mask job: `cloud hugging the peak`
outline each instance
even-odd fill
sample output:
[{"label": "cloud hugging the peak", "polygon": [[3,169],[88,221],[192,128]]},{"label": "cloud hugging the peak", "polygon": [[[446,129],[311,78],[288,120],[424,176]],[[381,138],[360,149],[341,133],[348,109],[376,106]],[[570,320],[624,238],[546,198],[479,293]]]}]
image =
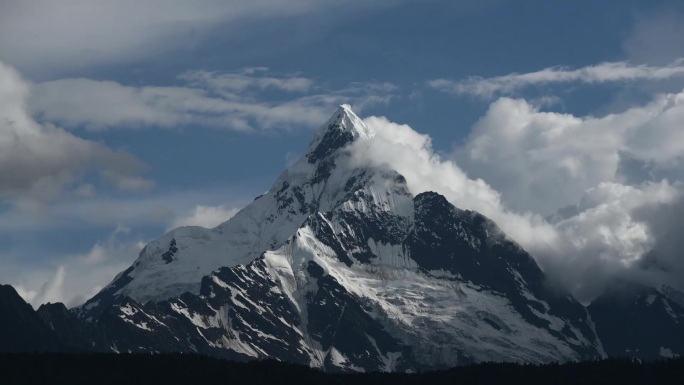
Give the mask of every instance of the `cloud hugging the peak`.
[{"label": "cloud hugging the peak", "polygon": [[420,134],[407,125],[396,124],[383,117],[369,117],[364,121],[378,133],[371,141],[357,143],[352,147],[353,159],[360,164],[392,167],[405,176],[411,192],[438,191],[458,208],[476,210],[491,218],[510,236],[531,253],[553,281],[561,284],[583,301],[589,301],[618,279],[653,285],[667,284],[681,289],[684,281],[684,259],[679,250],[681,227],[674,218],[683,206],[684,158],[684,137],[679,122],[684,121],[684,93],[656,95],[650,102],[618,113],[597,117],[583,117],[539,110],[524,99],[501,98],[491,104],[488,111],[474,126],[469,138],[447,158],[434,152],[429,136]]}]

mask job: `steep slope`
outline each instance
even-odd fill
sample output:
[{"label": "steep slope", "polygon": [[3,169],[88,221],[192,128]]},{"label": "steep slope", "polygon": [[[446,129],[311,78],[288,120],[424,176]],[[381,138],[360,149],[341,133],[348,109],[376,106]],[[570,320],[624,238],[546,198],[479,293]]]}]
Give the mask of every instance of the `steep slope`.
[{"label": "steep slope", "polygon": [[12,286],[6,285],[0,285],[0,352],[51,352],[60,351],[61,347],[55,334],[41,319],[36,313],[31,306],[24,301],[18,294]]},{"label": "steep slope", "polygon": [[612,357],[632,357],[650,360],[684,356],[684,304],[679,303],[678,298],[682,293],[666,287],[660,290],[654,288],[630,285],[626,287],[614,288],[593,301],[588,308],[596,324],[596,330],[604,345],[607,354]]},{"label": "steep slope", "polygon": [[77,316],[67,309],[65,305],[61,303],[48,303],[40,306],[35,312],[41,320],[55,335],[59,346],[59,351],[76,352],[93,352],[102,350],[104,345],[101,344],[98,339],[98,332],[95,325],[82,322]]},{"label": "steep slope", "polygon": [[604,355],[587,311],[568,294],[547,289],[544,275],[529,254],[503,234],[493,222],[477,213],[457,209],[436,192],[412,196],[403,177],[388,166],[383,168],[353,167],[347,145],[357,140],[371,140],[373,133],[348,107],[343,105],[316,135],[306,154],[280,176],[271,189],[228,221],[211,230],[194,227],[177,228],[145,247],[137,261],[79,310],[80,317],[98,325],[105,331],[104,345],[114,351],[191,351],[233,359],[274,358],[337,371],[401,371],[439,368],[479,361],[549,362],[600,357]]},{"label": "steep slope", "polygon": [[[323,125],[310,144],[308,153],[281,175],[270,190],[257,198],[228,221],[213,229],[191,226],[174,229],[145,247],[133,265],[119,275],[97,295],[89,300],[81,309],[89,316],[95,316],[115,301],[126,296],[142,301],[167,299],[187,291],[198,294],[201,278],[220,267],[246,264],[258,257],[266,250],[272,250],[281,246],[310,215],[320,210],[327,211],[335,202],[339,188],[330,177],[339,150],[354,140],[371,138],[373,134],[345,104]],[[344,175],[337,175],[339,184],[344,182]]]}]

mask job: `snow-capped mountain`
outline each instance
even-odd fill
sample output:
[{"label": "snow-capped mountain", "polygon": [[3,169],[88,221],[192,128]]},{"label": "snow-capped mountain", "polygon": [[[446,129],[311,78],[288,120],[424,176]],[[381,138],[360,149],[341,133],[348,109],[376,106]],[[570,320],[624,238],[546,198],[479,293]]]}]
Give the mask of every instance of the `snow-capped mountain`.
[{"label": "snow-capped mountain", "polygon": [[[213,229],[191,226],[174,229],[146,246],[141,252],[139,257],[131,267],[117,276],[114,281],[88,302],[84,308],[90,311],[108,306],[114,298],[126,296],[139,301],[158,300],[166,299],[187,292],[198,294],[202,277],[221,267],[243,265],[259,257],[264,251],[278,249],[300,227],[307,217],[316,213],[329,211],[342,198],[337,196],[343,189],[333,183],[343,183],[351,175],[342,175],[334,163],[336,156],[332,154],[358,138],[367,139],[374,135],[347,106],[336,112],[317,134],[310,145],[309,152],[281,175],[271,189],[239,212],[230,220]],[[336,176],[329,175],[333,170],[337,171]]]},{"label": "snow-capped mountain", "polygon": [[403,176],[390,168],[354,168],[348,145],[355,141],[372,140],[374,133],[346,106],[341,106],[316,134],[306,154],[280,176],[271,189],[226,222],[213,229],[186,226],[173,230],[144,247],[135,263],[78,310],[79,316],[104,330],[103,345],[118,352],[177,351],[196,352],[234,359],[273,358],[332,370],[401,371],[444,367],[483,361],[549,362],[595,358],[605,355],[586,309],[569,295],[546,286],[544,275],[529,254],[507,236],[490,220],[478,213],[457,209],[436,192],[412,195]]},{"label": "snow-capped mountain", "polygon": [[272,188],[226,222],[213,229],[181,226],[147,245],[133,265],[78,310],[81,318],[100,325],[106,332],[105,345],[113,351],[179,351],[198,352],[235,359],[274,358],[334,370],[416,370],[483,361],[549,362],[599,357],[605,355],[586,310],[569,295],[546,288],[544,275],[530,256],[491,221],[478,213],[457,209],[437,193],[410,194],[403,176],[390,168],[353,168],[347,146],[354,141],[372,140],[374,133],[346,106],[342,106],[316,134],[305,155],[279,177]]},{"label": "snow-capped mountain", "polygon": [[359,167],[349,146],[374,139],[374,133],[345,105],[319,130],[305,155],[279,177],[274,186],[228,221],[215,228],[185,227],[175,229],[147,245],[133,264],[83,306],[69,310],[61,304],[45,304],[35,311],[9,286],[0,286],[0,352],[189,352],[236,360],[271,358],[336,371],[416,371],[486,361],[545,362],[628,356],[641,359],[659,359],[684,355],[684,294],[670,287],[650,288],[630,284],[614,287],[585,308],[566,293],[550,286],[531,256],[487,218],[475,212],[457,209],[436,191],[412,195],[404,178],[390,167]]}]

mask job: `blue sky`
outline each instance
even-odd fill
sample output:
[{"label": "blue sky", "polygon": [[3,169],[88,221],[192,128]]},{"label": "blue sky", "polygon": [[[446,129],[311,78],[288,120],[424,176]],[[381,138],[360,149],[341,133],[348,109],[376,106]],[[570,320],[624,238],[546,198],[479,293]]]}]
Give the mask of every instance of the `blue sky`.
[{"label": "blue sky", "polygon": [[[0,158],[0,282],[13,284],[34,304],[59,300],[74,305],[97,290],[133,261],[142,245],[178,224],[214,226],[267,189],[286,165],[306,148],[314,130],[342,103],[350,103],[361,117],[368,117],[381,130],[389,130],[388,140],[402,132],[420,142],[413,131],[429,135],[432,143],[420,145],[435,178],[445,180],[461,172],[473,183],[480,178],[488,187],[466,196],[453,191],[451,201],[458,206],[479,209],[507,228],[530,230],[511,235],[529,249],[550,274],[578,267],[558,280],[578,295],[592,296],[601,288],[584,281],[588,271],[598,271],[597,283],[635,275],[648,282],[667,283],[681,276],[684,266],[670,244],[660,244],[668,231],[656,213],[677,211],[681,187],[680,104],[684,104],[684,6],[678,1],[361,1],[319,2],[307,0],[234,2],[230,1],[38,1],[0,0]],[[640,264],[652,248],[661,250],[662,271],[645,271]],[[438,180],[422,180],[423,186],[441,186]],[[411,132],[397,128],[395,123],[409,125]],[[447,166],[452,174],[439,174]]]}]

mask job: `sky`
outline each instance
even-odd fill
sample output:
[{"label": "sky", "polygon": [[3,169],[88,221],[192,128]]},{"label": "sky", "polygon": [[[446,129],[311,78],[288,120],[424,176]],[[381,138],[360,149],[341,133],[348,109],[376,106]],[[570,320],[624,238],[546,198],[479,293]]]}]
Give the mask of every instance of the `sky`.
[{"label": "sky", "polygon": [[684,258],[681,254],[684,167],[684,5],[679,1],[646,1],[410,0],[320,2],[311,0],[195,1],[0,0],[0,283],[12,284],[31,305],[60,301],[74,307],[94,294],[132,263],[145,243],[180,225],[216,226],[269,188],[281,171],[305,150],[315,130],[343,103],[348,103],[378,134],[373,141],[354,148],[358,164],[391,164],[406,177],[412,192],[437,190],[458,207],[483,212],[533,255],[552,281],[586,302],[620,281],[684,288]]}]

